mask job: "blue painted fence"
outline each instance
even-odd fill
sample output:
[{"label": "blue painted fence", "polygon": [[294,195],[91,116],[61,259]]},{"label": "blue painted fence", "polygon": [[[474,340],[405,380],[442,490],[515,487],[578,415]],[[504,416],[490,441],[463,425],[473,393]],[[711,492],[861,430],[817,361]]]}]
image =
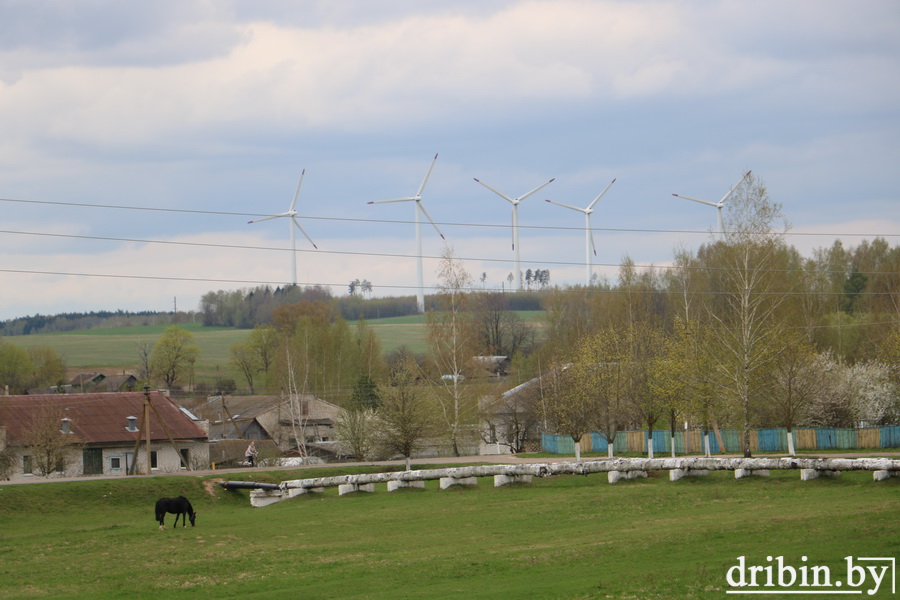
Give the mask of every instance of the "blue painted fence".
[{"label": "blue painted fence", "polygon": [[[804,429],[802,435],[805,444],[798,443],[798,429],[792,432],[796,448],[827,450],[833,449],[880,448],[900,448],[900,425],[864,429],[842,429],[832,428]],[[751,447],[754,452],[784,452],[788,450],[786,428],[751,429]],[[614,455],[629,452],[646,452],[650,441],[649,431],[619,431],[614,441]],[[571,437],[544,433],[542,437],[542,449],[547,452],[565,455],[574,455],[574,443]],[[743,431],[736,429],[721,429],[720,434],[725,453],[739,453],[743,451]],[[582,452],[607,453],[609,444],[603,436],[597,433],[592,433],[581,440]],[[654,430],[652,442],[654,454],[667,454],[671,452],[672,433],[668,430]],[[693,429],[689,449],[691,454],[704,454],[702,437]],[[675,454],[686,454],[685,431],[675,431]],[[718,437],[709,431],[710,453],[721,453]]]}]

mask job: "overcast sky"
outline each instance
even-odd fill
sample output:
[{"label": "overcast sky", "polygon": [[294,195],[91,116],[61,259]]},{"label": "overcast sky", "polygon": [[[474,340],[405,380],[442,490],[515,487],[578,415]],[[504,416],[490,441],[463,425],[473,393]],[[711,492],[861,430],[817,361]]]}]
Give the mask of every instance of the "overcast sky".
[{"label": "overcast sky", "polygon": [[[583,216],[545,202],[546,198],[584,207],[616,177],[594,211],[595,273],[612,277],[625,254],[640,264],[667,264],[678,246],[694,249],[711,238],[716,209],[672,197],[673,192],[717,201],[749,168],[760,177],[793,226],[790,242],[807,255],[841,237],[848,246],[878,234],[900,244],[900,4],[894,0],[616,1],[227,1],[0,0],[0,309],[0,318],[97,310],[163,310],[196,308],[204,292],[290,283],[289,220],[246,221],[288,210],[302,170],[306,170],[296,211],[318,250],[297,232],[298,282],[332,286],[334,294],[345,294],[351,279],[369,279],[378,295],[414,294],[416,253],[412,203],[369,205],[370,201],[414,195],[436,153],[440,153],[423,195],[424,205],[476,281],[487,272],[487,286],[500,287],[513,269],[510,204],[473,180],[477,178],[514,198],[555,177],[555,181],[520,204],[521,269],[550,269],[553,284],[585,281]],[[444,243],[431,226],[423,227],[426,285],[431,288]]]}]

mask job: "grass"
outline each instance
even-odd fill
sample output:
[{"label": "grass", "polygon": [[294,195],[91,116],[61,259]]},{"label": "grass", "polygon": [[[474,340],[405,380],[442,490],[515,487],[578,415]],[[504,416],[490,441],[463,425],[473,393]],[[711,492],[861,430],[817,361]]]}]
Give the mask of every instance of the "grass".
[{"label": "grass", "polygon": [[[159,325],[86,330],[56,334],[42,334],[8,337],[7,341],[23,348],[42,346],[51,347],[65,357],[68,369],[79,372],[102,372],[107,375],[136,371],[139,363],[138,343],[154,344],[167,326]],[[229,347],[246,340],[250,330],[216,327],[205,327],[198,323],[185,323],[178,326],[193,332],[195,341],[200,348],[200,356],[195,368],[196,383],[204,381],[213,384],[220,378],[232,378],[243,388],[246,383],[241,373],[230,365]],[[411,316],[370,320],[366,322],[378,336],[383,352],[387,353],[405,346],[415,353],[427,352],[425,315]],[[519,311],[519,316],[526,322],[539,327],[543,321],[543,313],[539,311]]]},{"label": "grass", "polygon": [[[183,597],[266,598],[296,595],[305,598],[724,598],[726,570],[742,555],[760,565],[770,555],[840,569],[846,556],[897,556],[900,552],[900,478],[873,483],[870,473],[846,473],[840,478],[801,482],[797,471],[773,473],[771,477],[735,480],[729,472],[671,482],[662,473],[649,479],[609,485],[603,476],[563,476],[537,480],[532,484],[493,488],[489,477],[481,480],[477,489],[437,490],[437,482],[428,482],[425,490],[366,493],[338,497],[333,489],[258,509],[250,507],[247,490],[225,491],[201,477],[167,477],[0,486],[0,596],[7,598],[162,598]],[[183,494],[191,498],[198,513],[197,528],[158,530],[151,514],[155,498]],[[333,468],[310,471],[235,475],[233,479],[267,481],[337,474]]]}]

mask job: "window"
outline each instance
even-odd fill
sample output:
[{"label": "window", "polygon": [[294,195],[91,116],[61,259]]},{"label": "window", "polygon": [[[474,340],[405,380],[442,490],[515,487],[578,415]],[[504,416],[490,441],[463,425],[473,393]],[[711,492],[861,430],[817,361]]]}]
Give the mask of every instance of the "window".
[{"label": "window", "polygon": [[121,463],[122,459],[118,456],[113,456],[115,457],[110,457],[110,471],[117,471],[121,470]]},{"label": "window", "polygon": [[22,457],[22,461],[23,473],[27,475],[33,474],[33,457],[30,455],[26,455]]},{"label": "window", "polygon": [[156,469],[158,468],[157,459],[157,451],[153,450],[151,452],[151,469]]}]

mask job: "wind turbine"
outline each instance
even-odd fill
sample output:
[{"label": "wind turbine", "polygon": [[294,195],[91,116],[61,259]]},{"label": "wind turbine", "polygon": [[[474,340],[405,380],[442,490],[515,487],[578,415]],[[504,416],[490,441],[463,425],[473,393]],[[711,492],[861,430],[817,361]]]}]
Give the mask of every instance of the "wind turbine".
[{"label": "wind turbine", "polygon": [[615,182],[614,178],[598,196],[584,209],[575,206],[553,201],[548,199],[545,201],[554,204],[580,212],[585,215],[585,247],[586,279],[586,285],[591,285],[592,269],[592,262],[591,251],[593,251],[593,256],[597,254],[596,248],[590,224],[590,218],[594,207],[597,203]]},{"label": "wind turbine", "polygon": [[290,209],[286,212],[268,216],[258,219],[249,221],[248,224],[256,223],[277,218],[286,217],[290,219],[289,225],[292,251],[291,254],[291,260],[292,284],[297,286],[296,247],[295,227],[300,230],[311,243],[313,247],[317,249],[316,245],[299,223],[296,217],[297,213],[296,206],[300,189],[305,173],[305,168],[303,170],[290,206]]},{"label": "wind turbine", "polygon": [[736,184],[716,203],[710,201],[681,195],[672,193],[672,195],[681,198],[708,205],[717,208],[717,227],[720,238],[724,238],[724,226],[722,213],[722,209],[725,202],[744,181],[751,175],[751,171],[748,170],[737,184]]},{"label": "wind turbine", "polygon": [[523,195],[516,198],[511,198],[475,177],[474,180],[511,203],[512,207],[512,247],[515,253],[515,272],[516,290],[520,292],[522,288],[520,262],[520,250],[518,228],[518,206],[521,201],[553,182],[555,177],[535,188]]},{"label": "wind turbine", "polygon": [[427,211],[422,203],[422,194],[439,154],[435,154],[434,158],[426,174],[414,196],[367,202],[370,204],[376,204],[398,202],[414,202],[415,222],[416,227],[417,263],[417,307],[420,314],[425,312],[424,295],[423,258],[421,223],[421,215],[424,215],[431,223],[442,239],[446,239],[445,237]]}]

